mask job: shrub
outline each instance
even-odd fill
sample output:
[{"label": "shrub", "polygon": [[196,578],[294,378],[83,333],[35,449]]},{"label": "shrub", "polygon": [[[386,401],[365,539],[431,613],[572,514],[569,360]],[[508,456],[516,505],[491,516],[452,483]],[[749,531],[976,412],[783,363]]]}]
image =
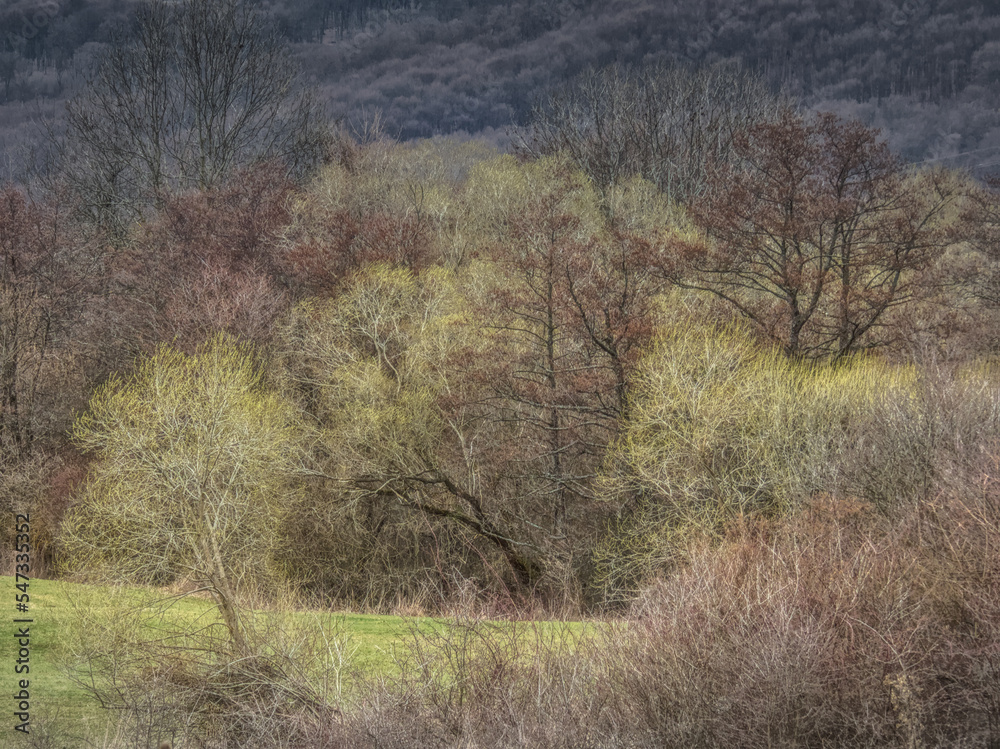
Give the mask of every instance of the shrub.
[{"label": "shrub", "polygon": [[891,364],[870,355],[828,364],[789,358],[775,348],[762,347],[744,326],[697,325],[685,320],[663,330],[642,364],[634,383],[626,422],[606,464],[604,484],[610,496],[623,501],[628,510],[597,550],[598,580],[606,600],[625,600],[657,570],[675,563],[688,538],[706,534],[719,538],[730,523],[746,518],[778,518],[789,514],[817,495],[861,498],[883,513],[933,499],[941,477],[991,448],[1000,436],[1000,391],[989,368]]}]

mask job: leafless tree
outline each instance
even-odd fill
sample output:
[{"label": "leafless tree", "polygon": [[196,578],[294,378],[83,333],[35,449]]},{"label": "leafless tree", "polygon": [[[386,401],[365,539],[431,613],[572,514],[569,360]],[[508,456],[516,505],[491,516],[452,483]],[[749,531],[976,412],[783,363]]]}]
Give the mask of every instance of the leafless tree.
[{"label": "leafless tree", "polygon": [[282,157],[294,170],[318,159],[324,142],[322,121],[314,101],[294,87],[296,68],[281,41],[249,3],[243,0],[181,1],[152,0],[140,6],[131,26],[117,29],[85,92],[68,104],[68,126],[62,152],[65,174],[85,201],[90,216],[121,231],[124,225],[168,189],[216,186],[236,169],[264,158]]},{"label": "leafless tree", "polygon": [[94,279],[100,271],[100,244],[73,225],[68,216],[69,207],[56,201],[35,202],[18,188],[7,186],[0,190],[0,476],[4,467],[28,457],[38,439],[51,439],[74,408],[73,376],[74,360],[73,340],[94,290]]},{"label": "leafless tree", "polygon": [[961,199],[961,185],[942,171],[909,172],[875,131],[855,121],[843,121],[827,113],[807,119],[789,111],[777,122],[756,125],[733,140],[738,162],[712,166],[705,195],[693,203],[692,214],[706,234],[686,246],[687,268],[673,279],[685,287],[708,291],[732,306],[792,354],[841,357],[852,352],[898,341],[909,322],[901,311],[934,292],[936,264],[955,239],[948,216]]},{"label": "leafless tree", "polygon": [[605,189],[637,174],[651,181],[675,200],[684,201],[702,191],[707,163],[729,158],[734,134],[754,123],[774,119],[783,107],[781,99],[772,94],[755,75],[732,64],[721,64],[697,70],[680,67],[627,68],[616,65],[586,72],[572,82],[554,91],[535,106],[530,125],[516,144],[521,153],[535,157],[565,150],[600,188]]}]

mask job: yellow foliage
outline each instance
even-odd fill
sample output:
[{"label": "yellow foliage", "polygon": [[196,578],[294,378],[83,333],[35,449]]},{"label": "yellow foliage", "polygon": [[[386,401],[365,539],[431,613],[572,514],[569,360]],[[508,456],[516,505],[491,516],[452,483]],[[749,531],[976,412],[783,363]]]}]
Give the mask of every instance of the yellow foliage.
[{"label": "yellow foliage", "polygon": [[905,408],[907,420],[917,418],[917,374],[912,367],[890,365],[876,358],[856,358],[832,366],[792,358],[755,340],[746,325],[700,325],[684,319],[664,328],[641,365],[633,386],[628,420],[609,454],[603,484],[611,496],[639,502],[632,518],[611,534],[596,555],[613,587],[622,585],[622,579],[639,579],[670,560],[691,534],[719,534],[735,519],[748,516],[774,516],[790,512],[810,496],[837,487],[847,452],[857,449],[858,435],[887,402]]},{"label": "yellow foliage", "polygon": [[500,242],[508,240],[511,223],[529,214],[549,200],[554,200],[557,211],[577,217],[581,223],[579,230],[584,239],[602,230],[603,221],[598,194],[584,173],[563,156],[552,156],[524,163],[509,155],[503,155],[494,159],[477,163],[471,170],[464,192],[466,211],[463,218],[471,230],[489,241]]},{"label": "yellow foliage", "polygon": [[662,494],[685,520],[708,526],[733,515],[763,512],[768,514],[786,511],[797,498],[817,489],[823,466],[830,464],[833,456],[823,454],[837,449],[837,432],[872,410],[876,402],[891,394],[912,392],[916,376],[911,368],[890,366],[875,358],[860,358],[833,366],[789,358],[778,349],[761,345],[743,325],[697,327],[679,324],[663,332],[644,362],[635,384],[632,411],[620,444],[633,480]]},{"label": "yellow foliage", "polygon": [[338,457],[330,464],[340,477],[413,470],[417,473],[422,460],[430,454],[444,427],[436,401],[449,387],[445,364],[463,344],[465,314],[447,272],[430,270],[417,278],[408,270],[379,265],[367,267],[337,299],[325,301],[310,300],[295,308],[283,332],[288,351],[282,356],[287,390],[302,394],[319,422],[323,424],[323,441],[329,453]]},{"label": "yellow foliage", "polygon": [[623,183],[611,185],[605,192],[604,200],[610,217],[617,227],[633,232],[653,236],[667,228],[684,222],[683,210],[671,202],[653,183],[636,175]]},{"label": "yellow foliage", "polygon": [[127,377],[114,377],[94,394],[86,412],[75,423],[71,436],[80,448],[98,457],[78,500],[64,524],[63,547],[71,568],[105,572],[130,579],[164,582],[178,574],[189,574],[198,579],[222,573],[234,582],[260,583],[272,556],[277,522],[292,490],[289,478],[297,468],[296,447],[302,437],[293,405],[267,388],[250,349],[220,334],[208,341],[192,357],[164,346]]}]

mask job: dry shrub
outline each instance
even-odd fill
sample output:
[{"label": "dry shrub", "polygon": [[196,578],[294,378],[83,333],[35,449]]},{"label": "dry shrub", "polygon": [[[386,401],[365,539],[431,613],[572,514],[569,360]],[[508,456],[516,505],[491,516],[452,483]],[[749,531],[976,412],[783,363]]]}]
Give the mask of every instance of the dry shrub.
[{"label": "dry shrub", "polygon": [[995,563],[979,555],[998,543],[996,493],[987,502],[945,497],[933,507],[916,509],[891,519],[879,515],[863,502],[821,498],[786,523],[744,524],[718,547],[693,548],[685,570],[651,587],[637,606],[638,620],[623,632],[624,645],[616,654],[611,670],[620,677],[615,712],[646,731],[650,743],[668,746],[928,746],[964,740],[977,747],[997,742],[997,627],[1000,586]]},{"label": "dry shrub", "polygon": [[956,475],[972,477],[982,474],[981,460],[1000,442],[1000,382],[995,367],[986,365],[954,365],[931,360],[914,369],[910,382],[880,389],[867,408],[857,412],[843,430],[843,447],[837,462],[836,485],[826,487],[829,491],[853,494],[862,497],[887,512],[933,500],[944,482],[954,482]]},{"label": "dry shrub", "polygon": [[584,632],[546,625],[474,621],[456,622],[416,632],[398,678],[370,684],[361,709],[347,716],[343,736],[353,736],[359,746],[552,747],[865,747],[996,746],[1000,738],[1000,657],[1000,500],[994,473],[984,470],[965,485],[980,491],[942,491],[934,502],[889,516],[860,500],[819,495],[788,519],[735,523],[722,540],[689,543],[684,566],[646,589],[627,621],[598,623]]},{"label": "dry shrub", "polygon": [[117,717],[117,735],[111,746],[155,746],[166,739],[176,747],[208,749],[275,749],[279,747],[330,746],[312,742],[318,737],[331,737],[339,731],[338,707],[342,699],[350,645],[332,616],[304,624],[300,617],[285,617],[278,611],[244,616],[246,649],[238,650],[221,621],[208,610],[197,619],[171,610],[171,600],[143,600],[137,591],[97,588],[81,593],[73,603],[77,618],[67,632],[67,676]]},{"label": "dry shrub", "polygon": [[[336,747],[866,747],[997,746],[1000,737],[1000,497],[996,460],[982,460],[977,470],[950,470],[932,501],[886,514],[864,500],[820,494],[787,518],[733,522],[722,537],[688,541],[682,565],[644,591],[625,620],[578,625],[472,619],[416,623],[392,673],[349,674],[355,691],[344,699],[319,659],[298,663],[281,653],[318,653],[322,648],[300,646],[288,624],[258,631],[253,658],[239,661],[226,657],[226,643],[204,635],[165,634],[142,648],[105,648],[103,642],[128,643],[129,617],[85,625],[92,661],[119,680],[103,693],[117,700],[131,721],[131,735],[147,740],[172,735],[176,746],[329,748]],[[94,631],[104,633],[95,648]]]},{"label": "dry shrub", "polygon": [[705,545],[692,550],[685,570],[649,589],[637,607],[638,621],[626,631],[619,669],[623,676],[620,710],[648,731],[650,739],[668,745],[703,746],[729,744],[741,746],[778,745],[883,745],[891,734],[891,721],[882,714],[882,678],[902,666],[889,662],[871,672],[868,667],[874,653],[887,660],[890,647],[860,623],[858,608],[866,603],[863,590],[848,591],[860,581],[877,578],[892,589],[899,577],[859,551],[861,540],[847,529],[824,527],[825,521],[815,520],[805,532],[785,532],[763,525],[742,527],[718,549]]},{"label": "dry shrub", "polygon": [[594,633],[553,623],[458,619],[412,631],[407,654],[400,662],[399,676],[370,684],[361,709],[350,718],[352,728],[367,735],[373,747],[452,746],[501,747],[524,746],[565,747],[596,746],[593,717],[600,714],[604,691],[599,688],[598,660],[578,655]]},{"label": "dry shrub", "polygon": [[1000,479],[1000,461],[995,452],[980,456],[979,471],[953,469],[939,479],[942,488],[939,496],[929,509],[917,543],[927,543],[935,550],[938,576],[947,582],[947,595],[937,599],[938,615],[948,635],[949,659],[944,670],[950,680],[948,690],[956,695],[956,701],[967,705],[970,712],[986,718],[985,735],[992,748],[1000,744]]}]

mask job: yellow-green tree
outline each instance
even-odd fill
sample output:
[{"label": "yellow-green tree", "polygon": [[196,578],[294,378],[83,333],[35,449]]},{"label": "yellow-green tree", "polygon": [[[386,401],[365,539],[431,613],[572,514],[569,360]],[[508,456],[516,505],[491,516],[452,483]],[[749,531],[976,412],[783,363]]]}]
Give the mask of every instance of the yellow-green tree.
[{"label": "yellow-green tree", "polygon": [[[616,595],[671,563],[692,536],[720,537],[735,520],[786,515],[817,494],[882,502],[881,488],[891,481],[902,487],[906,473],[919,474],[919,445],[927,438],[906,433],[920,430],[921,417],[915,403],[916,385],[913,369],[863,357],[833,365],[788,357],[779,348],[756,341],[748,324],[708,324],[682,317],[658,331],[657,339],[640,362],[632,384],[630,408],[619,435],[609,451],[603,479],[608,495],[628,498],[632,512],[597,553],[609,594]],[[910,458],[906,468],[899,470],[902,451]]]},{"label": "yellow-green tree", "polygon": [[94,395],[85,414],[75,424],[72,435],[79,447],[97,457],[77,503],[64,525],[63,545],[72,568],[143,582],[163,582],[182,575],[195,580],[214,597],[237,650],[245,646],[235,598],[246,587],[259,586],[271,576],[277,529],[293,483],[299,434],[295,408],[267,388],[250,349],[221,334],[207,341],[191,357],[164,346],[128,377],[112,379]]},{"label": "yellow-green tree", "polygon": [[[333,495],[331,512],[367,507],[358,514],[370,515],[376,506],[389,506],[403,513],[455,527],[499,551],[521,584],[528,586],[539,574],[532,544],[514,537],[510,515],[496,494],[483,489],[490,484],[478,444],[493,436],[469,403],[477,386],[462,372],[482,356],[489,337],[468,324],[468,311],[451,273],[429,271],[417,276],[408,270],[376,264],[357,274],[337,299],[305,301],[294,310],[282,334],[285,349],[280,358],[288,390],[318,427],[315,474]],[[313,501],[305,512],[323,514]]]}]

